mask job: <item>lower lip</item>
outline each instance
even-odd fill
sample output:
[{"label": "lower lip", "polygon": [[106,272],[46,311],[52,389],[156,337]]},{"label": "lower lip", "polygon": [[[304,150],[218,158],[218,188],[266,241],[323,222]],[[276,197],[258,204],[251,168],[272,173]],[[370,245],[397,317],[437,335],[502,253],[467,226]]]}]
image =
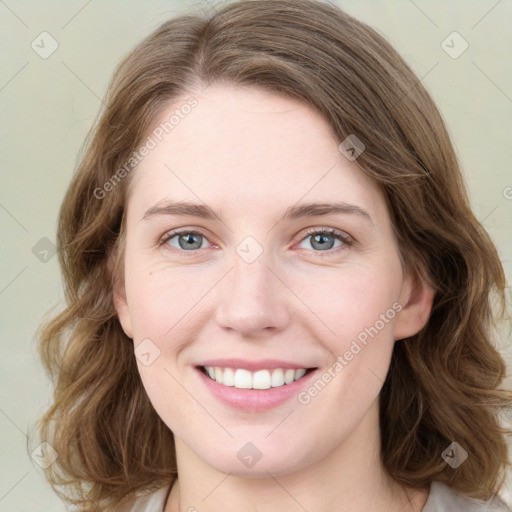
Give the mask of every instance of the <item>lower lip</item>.
[{"label": "lower lip", "polygon": [[318,370],[316,369],[310,372],[300,379],[288,384],[278,387],[261,390],[262,389],[241,389],[222,385],[205,375],[201,369],[195,368],[200,378],[216,399],[222,403],[231,407],[244,411],[255,411],[260,412],[272,409],[282,404],[298,394],[311,380]]}]

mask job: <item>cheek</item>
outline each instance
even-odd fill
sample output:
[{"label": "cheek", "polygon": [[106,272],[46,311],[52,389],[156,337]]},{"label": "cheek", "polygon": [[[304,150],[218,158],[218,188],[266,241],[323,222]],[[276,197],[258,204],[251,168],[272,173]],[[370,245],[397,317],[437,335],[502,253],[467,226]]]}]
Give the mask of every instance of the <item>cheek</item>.
[{"label": "cheek", "polygon": [[391,264],[387,270],[379,266],[360,266],[348,269],[329,269],[328,275],[309,281],[310,285],[306,286],[297,284],[298,294],[311,311],[315,312],[320,330],[328,332],[328,336],[324,340],[331,339],[331,349],[338,354],[342,351],[347,350],[352,340],[359,338],[364,341],[365,333],[372,339],[392,338],[392,328],[396,312],[393,307],[399,296],[399,276]]},{"label": "cheek", "polygon": [[132,323],[133,327],[134,341],[137,342],[146,337],[157,340],[172,326],[171,320],[169,317],[169,312],[172,308],[169,307],[170,297],[166,296],[163,289],[155,283],[151,276],[141,276],[138,280],[137,285],[132,289],[129,297],[130,303],[130,309],[132,313]]},{"label": "cheek", "polygon": [[171,268],[165,262],[151,265],[140,265],[127,268],[127,292],[132,318],[135,339],[152,335],[158,338],[163,337],[178,326],[181,327],[181,319],[186,318],[189,324],[190,316],[194,314],[194,309],[214,283],[214,277],[205,269],[198,269],[192,273],[178,267]]},{"label": "cheek", "polygon": [[151,366],[145,367],[138,362],[139,373],[145,390],[149,399],[158,415],[175,434],[181,437],[186,437],[189,429],[191,421],[195,418],[202,417],[204,411],[200,409],[197,401],[186,392],[184,387],[180,383],[181,379],[173,366],[169,364],[168,360],[163,355],[153,362]]}]

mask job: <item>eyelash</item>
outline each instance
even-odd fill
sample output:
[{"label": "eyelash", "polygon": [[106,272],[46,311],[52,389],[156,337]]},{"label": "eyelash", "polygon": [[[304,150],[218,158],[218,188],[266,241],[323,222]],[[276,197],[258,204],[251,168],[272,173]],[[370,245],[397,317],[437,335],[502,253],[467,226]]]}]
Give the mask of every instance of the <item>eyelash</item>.
[{"label": "eyelash", "polygon": [[[346,247],[350,247],[354,242],[353,238],[346,234],[333,228],[313,228],[305,233],[305,235],[298,241],[301,242],[311,236],[316,234],[329,235],[342,242],[343,246],[322,251],[310,250],[320,257],[325,257],[338,252]],[[199,231],[195,230],[181,229],[183,230],[175,230],[167,233],[161,237],[157,246],[161,246],[176,236],[184,234],[198,235],[207,239],[205,235]],[[191,250],[189,251],[168,246],[167,245],[166,250],[170,250],[171,252],[188,253],[194,254],[202,249]]]}]

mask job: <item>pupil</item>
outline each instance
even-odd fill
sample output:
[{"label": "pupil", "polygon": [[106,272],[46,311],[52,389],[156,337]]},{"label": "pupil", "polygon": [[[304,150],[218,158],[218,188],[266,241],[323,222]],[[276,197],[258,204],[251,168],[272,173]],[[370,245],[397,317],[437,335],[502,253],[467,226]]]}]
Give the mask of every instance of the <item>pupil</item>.
[{"label": "pupil", "polygon": [[[201,243],[200,239],[198,242],[199,236],[200,235],[190,234],[185,234],[187,235],[182,235],[180,238],[180,247],[184,249],[196,248],[200,248]],[[185,240],[184,244],[181,240]]]},{"label": "pupil", "polygon": [[[319,244],[319,247],[316,248],[332,248],[332,245],[334,241],[332,237],[329,235],[318,234],[314,236],[314,241],[313,245],[315,248],[315,243]],[[329,238],[331,238],[331,243],[325,241]]]}]

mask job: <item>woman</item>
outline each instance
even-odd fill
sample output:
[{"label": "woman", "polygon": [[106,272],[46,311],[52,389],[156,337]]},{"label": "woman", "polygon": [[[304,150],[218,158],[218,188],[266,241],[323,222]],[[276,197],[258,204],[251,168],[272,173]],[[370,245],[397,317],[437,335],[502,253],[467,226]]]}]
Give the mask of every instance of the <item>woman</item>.
[{"label": "woman", "polygon": [[249,1],[230,4],[210,17],[190,15],[168,21],[134,49],[115,71],[103,111],[61,207],[58,240],[68,307],[40,332],[41,357],[56,380],[55,402],[41,421],[41,435],[60,455],[46,472],[53,486],[68,485],[62,495],[83,510],[215,511],[220,510],[399,511],[508,510],[498,496],[509,464],[505,436],[511,432],[500,425],[498,414],[511,404],[511,393],[500,388],[506,366],[491,338],[496,313],[489,304],[493,296],[504,301],[505,276],[494,245],[472,213],[451,143],[434,103],[407,65],[376,32],[331,5],[308,0]]}]

